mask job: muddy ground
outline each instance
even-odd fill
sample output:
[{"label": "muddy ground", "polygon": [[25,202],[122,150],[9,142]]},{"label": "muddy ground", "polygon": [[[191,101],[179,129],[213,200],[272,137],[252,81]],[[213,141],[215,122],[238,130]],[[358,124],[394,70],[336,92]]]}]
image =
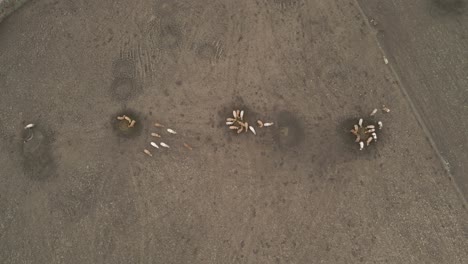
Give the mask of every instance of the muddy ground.
[{"label": "muddy ground", "polygon": [[[115,1],[63,1],[42,0],[30,2],[0,24],[0,150],[0,263],[464,263],[467,259],[467,213],[464,201],[419,122],[395,72],[384,61],[377,34],[354,0],[321,1],[283,0],[244,1],[200,0],[119,2]],[[385,123],[378,142],[360,152],[349,131],[359,117]],[[245,109],[250,124],[259,119],[276,122],[273,127],[257,129],[257,135],[229,131],[223,123],[235,108]],[[115,117],[125,112],[137,120],[137,127],[130,132],[120,129]],[[160,133],[170,149],[151,149],[152,132]],[[33,138],[25,143],[26,134],[22,127],[31,122],[36,124]],[[386,104],[392,111],[369,118],[370,112]],[[176,136],[153,126],[156,121],[178,131]],[[153,158],[143,154],[144,147],[152,150]]]}]

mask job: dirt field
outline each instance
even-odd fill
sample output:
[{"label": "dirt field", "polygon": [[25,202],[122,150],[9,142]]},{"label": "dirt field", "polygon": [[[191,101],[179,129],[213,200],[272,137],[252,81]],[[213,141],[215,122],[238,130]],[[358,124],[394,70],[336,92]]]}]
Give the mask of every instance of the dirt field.
[{"label": "dirt field", "polygon": [[405,1],[399,0],[389,1],[359,0],[366,13],[370,17],[376,21],[375,29],[378,33],[379,42],[389,55],[392,64],[403,82],[408,95],[412,100],[414,107],[427,128],[427,133],[431,135],[438,152],[466,198],[468,194],[468,65],[468,0],[423,0]]},{"label": "dirt field", "polygon": [[[384,62],[377,40],[377,30],[370,26],[354,0],[262,0],[258,1],[200,0],[118,2],[109,0],[95,1],[64,1],[41,0],[30,2],[0,24],[0,176],[0,263],[467,263],[468,216],[465,204],[419,123],[392,70]],[[349,132],[355,122],[384,104],[391,108],[391,113],[378,113],[375,120],[383,120],[384,127],[377,143],[362,152]],[[275,122],[273,127],[257,129],[257,135],[229,131],[223,122],[237,108],[246,110],[246,118],[253,124],[258,118]],[[116,116],[127,113],[138,121],[135,129],[127,133],[117,127]],[[171,148],[156,150],[149,145],[152,132],[160,133]],[[33,139],[25,143],[24,125],[36,123]],[[178,131],[176,136],[153,126],[156,121]],[[143,154],[144,147],[152,150],[153,158]],[[183,143],[189,143],[193,149],[184,148]]]}]

